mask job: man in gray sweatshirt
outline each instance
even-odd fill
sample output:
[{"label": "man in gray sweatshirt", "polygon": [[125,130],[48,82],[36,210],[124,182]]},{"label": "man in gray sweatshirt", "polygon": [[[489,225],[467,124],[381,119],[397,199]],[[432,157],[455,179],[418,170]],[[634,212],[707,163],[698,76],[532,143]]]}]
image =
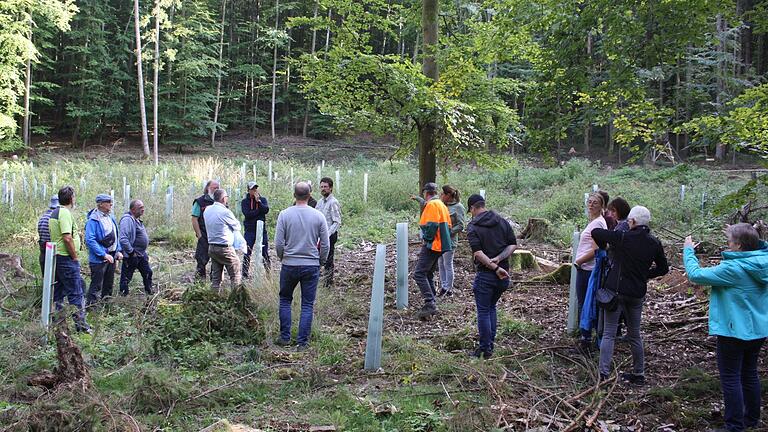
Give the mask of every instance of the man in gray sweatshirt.
[{"label": "man in gray sweatshirt", "polygon": [[304,351],[307,347],[313,316],[313,308],[319,279],[320,267],[326,263],[330,248],[327,224],[323,214],[307,205],[310,195],[310,186],[304,182],[298,182],[294,189],[295,205],[284,210],[278,215],[275,239],[275,247],[277,255],[281,261],[279,301],[280,337],[277,344],[285,346],[290,344],[291,328],[291,307],[294,289],[300,282],[301,288],[301,310],[297,338],[297,351]]},{"label": "man in gray sweatshirt", "polygon": [[152,279],[153,273],[149,264],[147,250],[149,239],[146,229],[140,218],[144,213],[145,207],[142,201],[137,199],[130,202],[129,211],[124,213],[120,220],[119,227],[119,240],[124,256],[120,279],[120,293],[124,296],[128,295],[128,287],[137,268],[142,277],[145,294],[152,294]]}]

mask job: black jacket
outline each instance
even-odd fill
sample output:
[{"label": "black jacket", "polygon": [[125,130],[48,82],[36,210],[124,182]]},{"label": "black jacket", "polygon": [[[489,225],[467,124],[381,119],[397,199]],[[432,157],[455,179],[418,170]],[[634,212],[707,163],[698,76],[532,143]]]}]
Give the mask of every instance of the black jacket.
[{"label": "black jacket", "polygon": [[204,216],[205,209],[209,206],[214,204],[214,200],[207,194],[203,194],[203,195],[194,200],[192,204],[197,203],[200,208],[200,214],[197,219],[198,219],[199,227],[201,231],[203,237],[207,237],[207,231],[205,223]]},{"label": "black jacket", "polygon": [[[479,251],[483,251],[488,258],[493,258],[502,252],[507,246],[516,244],[516,239],[511,226],[506,220],[496,213],[492,211],[487,211],[475,217],[473,217],[467,228],[467,239],[473,253]],[[509,268],[508,258],[497,264],[506,270]],[[476,263],[477,271],[493,271],[483,265]]]},{"label": "black jacket", "polygon": [[264,227],[264,231],[266,231],[266,215],[269,211],[269,207],[267,199],[264,196],[259,198],[258,202],[249,194],[247,194],[241,202],[241,209],[244,216],[243,228],[245,232],[255,232],[258,220],[265,222]]},{"label": "black jacket", "polygon": [[610,244],[609,255],[611,259],[606,282],[606,287],[622,295],[634,298],[643,298],[647,291],[647,280],[664,275],[668,272],[669,268],[661,242],[650,234],[650,229],[646,226],[638,226],[628,232],[611,231],[600,228],[592,230],[592,238],[601,249],[605,249]]}]

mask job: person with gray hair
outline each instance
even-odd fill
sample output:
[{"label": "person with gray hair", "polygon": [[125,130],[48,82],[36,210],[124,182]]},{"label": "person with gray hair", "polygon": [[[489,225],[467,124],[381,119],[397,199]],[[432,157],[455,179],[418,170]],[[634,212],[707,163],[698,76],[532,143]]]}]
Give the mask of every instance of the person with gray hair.
[{"label": "person with gray hair", "polygon": [[202,195],[194,200],[191,213],[192,225],[194,231],[197,239],[197,243],[195,253],[195,259],[197,264],[195,278],[201,280],[205,279],[206,273],[206,267],[210,259],[208,252],[207,232],[204,217],[204,213],[207,208],[214,204],[213,194],[220,188],[220,183],[216,180],[209,180],[206,184]]},{"label": "person with gray hair", "polygon": [[644,365],[644,350],[640,330],[642,309],[647,289],[647,279],[662,276],[668,272],[669,268],[662,244],[650,232],[649,224],[651,217],[649,210],[641,205],[631,208],[627,221],[631,230],[624,232],[598,228],[591,230],[591,237],[600,249],[605,249],[610,245],[613,258],[606,275],[603,287],[616,295],[616,301],[610,306],[604,307],[604,331],[600,346],[599,373],[601,379],[607,379],[611,372],[611,364],[619,318],[624,312],[627,328],[627,340],[631,349],[633,364],[632,372],[621,373],[622,379],[632,384],[645,384]]},{"label": "person with gray hair", "polygon": [[301,311],[296,342],[298,352],[307,349],[313,317],[313,309],[319,280],[320,266],[324,265],[329,255],[330,245],[327,223],[322,213],[308,205],[310,194],[310,186],[305,182],[299,182],[294,187],[295,205],[283,210],[278,216],[275,237],[275,251],[282,264],[280,274],[279,305],[280,335],[277,344],[283,346],[289,345],[291,336],[291,307],[294,291],[298,283],[301,287]]},{"label": "person with gray hair", "polygon": [[709,334],[717,337],[716,356],[724,402],[723,417],[727,431],[740,431],[750,428],[757,428],[760,422],[761,400],[761,387],[758,366],[761,348],[768,336],[768,242],[761,241],[756,229],[746,222],[728,226],[726,230],[729,251],[722,252],[722,261],[714,267],[701,268],[690,235],[685,240],[683,254],[687,276],[692,283],[711,286],[709,313]]},{"label": "person with gray hair", "polygon": [[149,263],[147,251],[149,239],[146,229],[141,219],[145,210],[144,202],[135,198],[130,204],[129,210],[124,213],[119,222],[120,243],[124,256],[120,278],[120,295],[127,296],[129,292],[129,285],[137,269],[141,274],[145,293],[149,295],[153,293],[152,286],[152,279],[153,273]]},{"label": "person with gray hair", "polygon": [[242,278],[240,261],[234,248],[234,232],[241,229],[240,223],[228,207],[228,195],[225,189],[217,189],[213,194],[214,203],[205,210],[204,221],[206,228],[208,247],[208,254],[211,260],[211,287],[215,292],[220,293],[223,271],[225,267],[230,278],[233,289],[241,285]]}]

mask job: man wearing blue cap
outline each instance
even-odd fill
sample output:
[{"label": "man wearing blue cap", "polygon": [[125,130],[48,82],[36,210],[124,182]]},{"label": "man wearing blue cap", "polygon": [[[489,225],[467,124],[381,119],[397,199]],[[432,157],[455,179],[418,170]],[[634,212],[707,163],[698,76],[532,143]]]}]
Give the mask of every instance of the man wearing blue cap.
[{"label": "man wearing blue cap", "polygon": [[91,272],[91,281],[87,296],[87,305],[94,304],[102,298],[111,297],[113,292],[116,261],[122,259],[121,249],[116,220],[111,214],[112,206],[112,199],[110,195],[100,193],[96,198],[97,207],[89,211],[87,216],[85,234],[86,242],[89,252],[89,265]]},{"label": "man wearing blue cap", "polygon": [[39,241],[38,241],[40,250],[39,261],[41,274],[44,274],[46,243],[51,242],[51,238],[49,226],[49,222],[52,212],[59,207],[59,201],[58,196],[53,196],[50,200],[49,208],[43,213],[38,222],[37,226],[39,237]]}]

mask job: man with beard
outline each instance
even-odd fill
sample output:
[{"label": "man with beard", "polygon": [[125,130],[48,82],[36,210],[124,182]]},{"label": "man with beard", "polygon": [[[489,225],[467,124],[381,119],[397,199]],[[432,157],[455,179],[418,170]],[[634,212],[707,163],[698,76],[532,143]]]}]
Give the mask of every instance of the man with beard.
[{"label": "man with beard", "polygon": [[209,180],[205,187],[202,195],[194,200],[191,214],[192,220],[192,226],[195,232],[197,239],[197,244],[195,254],[195,258],[197,265],[195,278],[199,280],[204,280],[206,276],[206,267],[210,259],[208,251],[209,245],[208,246],[207,232],[204,219],[204,215],[205,209],[214,204],[213,194],[220,188],[220,183],[215,180]]},{"label": "man with beard", "polygon": [[324,268],[324,284],[327,288],[333,286],[334,266],[334,257],[335,245],[338,239],[338,230],[341,224],[341,219],[340,204],[333,194],[333,180],[327,177],[323,177],[320,182],[320,192],[323,197],[317,204],[316,209],[322,213],[325,218],[327,224],[330,244],[330,250]]}]

